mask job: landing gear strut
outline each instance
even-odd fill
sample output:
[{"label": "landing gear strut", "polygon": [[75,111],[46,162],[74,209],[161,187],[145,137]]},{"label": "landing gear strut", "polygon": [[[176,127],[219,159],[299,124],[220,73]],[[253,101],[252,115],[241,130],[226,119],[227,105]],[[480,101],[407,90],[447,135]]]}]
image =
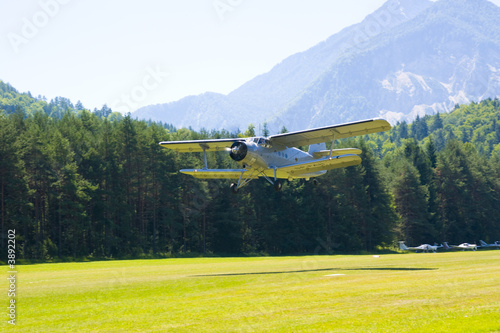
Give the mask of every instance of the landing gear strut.
[{"label": "landing gear strut", "polygon": [[256,170],[254,169],[249,173],[246,176],[246,178],[243,178],[243,175],[246,170],[242,172],[240,177],[238,181],[238,183],[231,183],[230,187],[233,194],[234,194],[238,193],[239,189],[247,184],[253,179],[258,177],[259,176],[253,174],[256,172],[260,173],[262,177],[264,177],[274,188],[276,192],[281,191],[282,187],[282,182],[277,179],[276,174],[276,169],[275,167],[274,174],[274,181],[267,176],[261,171]]}]

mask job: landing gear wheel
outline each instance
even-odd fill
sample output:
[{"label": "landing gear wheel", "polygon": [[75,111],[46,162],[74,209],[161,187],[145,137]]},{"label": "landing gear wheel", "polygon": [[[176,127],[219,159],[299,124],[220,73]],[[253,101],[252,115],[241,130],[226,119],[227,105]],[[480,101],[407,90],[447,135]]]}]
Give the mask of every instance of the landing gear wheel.
[{"label": "landing gear wheel", "polygon": [[230,187],[232,191],[233,194],[237,194],[238,192],[237,184],[233,183],[231,183]]},{"label": "landing gear wheel", "polygon": [[314,179],[313,180],[313,184],[314,186],[318,186],[319,184],[318,180]]},{"label": "landing gear wheel", "polygon": [[274,185],[274,187],[277,192],[281,190],[282,188],[282,183],[278,181],[276,181]]}]

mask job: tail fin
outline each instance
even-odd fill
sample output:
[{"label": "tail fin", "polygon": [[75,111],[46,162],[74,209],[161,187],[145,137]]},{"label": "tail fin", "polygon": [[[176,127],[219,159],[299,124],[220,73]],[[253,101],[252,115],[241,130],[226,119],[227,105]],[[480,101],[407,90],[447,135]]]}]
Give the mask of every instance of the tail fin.
[{"label": "tail fin", "polygon": [[447,242],[443,242],[443,247],[448,250],[452,248],[448,245],[448,243]]},{"label": "tail fin", "polygon": [[312,143],[309,147],[308,153],[311,155],[312,155],[316,152],[323,151],[321,150],[326,150],[326,144],[324,141],[323,143],[313,144]]},{"label": "tail fin", "polygon": [[489,246],[487,243],[482,240],[480,240],[480,244],[482,247],[486,247]]},{"label": "tail fin", "polygon": [[400,249],[404,251],[408,250],[407,246],[404,244],[404,241],[400,241],[399,243]]}]

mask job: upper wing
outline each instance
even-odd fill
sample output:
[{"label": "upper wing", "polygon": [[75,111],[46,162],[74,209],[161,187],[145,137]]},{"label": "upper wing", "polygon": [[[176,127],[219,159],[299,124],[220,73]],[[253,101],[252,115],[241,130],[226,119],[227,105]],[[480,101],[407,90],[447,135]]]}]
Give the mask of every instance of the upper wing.
[{"label": "upper wing", "polygon": [[[387,121],[379,119],[377,120],[368,120],[307,130],[269,136],[271,143],[291,147],[303,146],[313,144],[331,141],[334,139],[339,139],[368,134],[389,130],[391,126]],[[197,140],[181,141],[168,141],[160,142],[160,145],[166,148],[172,149],[178,152],[188,152],[219,151],[229,148],[234,142],[246,140],[241,138],[231,138],[229,139]]]},{"label": "upper wing", "polygon": [[344,124],[324,127],[307,130],[275,135],[269,137],[272,144],[277,144],[289,147],[294,147],[303,146],[325,142],[331,141],[334,139],[339,139],[369,134],[388,130],[392,127],[386,120],[378,119],[373,119],[371,120],[367,120]]},{"label": "upper wing", "polygon": [[233,138],[229,139],[224,139],[202,140],[176,141],[165,141],[158,143],[163,147],[167,148],[172,149],[178,152],[203,152],[204,150],[209,151],[222,151],[226,149],[226,148],[230,148],[233,143],[237,141],[244,141],[244,139],[238,138]]}]

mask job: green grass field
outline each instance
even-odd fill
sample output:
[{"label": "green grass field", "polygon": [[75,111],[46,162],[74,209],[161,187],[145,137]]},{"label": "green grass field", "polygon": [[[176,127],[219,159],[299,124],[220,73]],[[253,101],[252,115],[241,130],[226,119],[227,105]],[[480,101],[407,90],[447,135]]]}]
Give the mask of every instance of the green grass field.
[{"label": "green grass field", "polygon": [[[461,332],[500,332],[500,250],[491,251],[409,254],[342,256],[170,259],[26,265],[17,266],[16,307],[16,326],[8,324],[8,310],[5,305],[1,331],[44,332],[286,332],[392,332],[396,331]],[[8,286],[5,282],[3,294],[7,297]],[[7,276],[8,266],[0,266]]]}]

